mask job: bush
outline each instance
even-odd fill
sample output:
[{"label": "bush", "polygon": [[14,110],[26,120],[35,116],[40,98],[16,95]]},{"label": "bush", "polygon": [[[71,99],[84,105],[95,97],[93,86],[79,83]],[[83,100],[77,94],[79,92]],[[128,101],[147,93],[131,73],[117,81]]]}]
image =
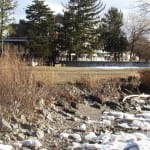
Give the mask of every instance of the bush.
[{"label": "bush", "polygon": [[0,58],[0,109],[1,115],[7,118],[8,120],[12,115],[23,114],[28,114],[30,117],[33,116],[35,107],[36,105],[36,100],[40,98],[46,92],[45,87],[39,87],[36,82],[32,72],[27,65],[16,57],[14,57],[4,56]]},{"label": "bush", "polygon": [[140,82],[141,82],[140,86],[140,90],[143,92],[150,93],[150,70],[144,70],[139,72],[140,76]]},{"label": "bush", "polygon": [[78,80],[76,81],[76,85],[80,87],[81,89],[85,89],[86,88],[88,90],[94,89],[99,87],[99,82],[101,81],[97,80],[99,79],[91,75],[84,75],[84,77],[82,77]]}]

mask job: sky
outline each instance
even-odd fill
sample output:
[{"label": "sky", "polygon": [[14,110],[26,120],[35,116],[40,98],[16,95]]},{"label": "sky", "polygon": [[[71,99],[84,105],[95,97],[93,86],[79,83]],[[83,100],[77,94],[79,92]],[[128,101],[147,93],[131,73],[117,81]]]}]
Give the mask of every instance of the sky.
[{"label": "sky", "polygon": [[[111,6],[112,8],[112,6],[117,8],[121,10],[124,14],[125,18],[128,16],[126,15],[134,9],[132,9],[135,5],[135,0],[102,0],[103,3],[106,4],[106,7],[105,11],[109,9]],[[15,10],[14,17],[17,22],[20,19],[25,19],[25,11],[26,7],[32,3],[32,0],[18,0],[18,5],[16,9]],[[45,3],[49,5],[51,9],[52,10],[56,13],[54,14],[61,13],[62,13],[63,8],[62,4],[68,4],[66,3],[70,0],[45,0]]]}]

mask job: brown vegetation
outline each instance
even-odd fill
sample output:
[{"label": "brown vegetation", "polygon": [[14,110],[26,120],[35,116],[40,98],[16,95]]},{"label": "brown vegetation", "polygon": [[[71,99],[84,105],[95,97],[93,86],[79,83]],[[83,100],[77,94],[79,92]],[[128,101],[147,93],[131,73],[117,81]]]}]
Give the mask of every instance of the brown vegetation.
[{"label": "brown vegetation", "polygon": [[139,72],[140,76],[140,81],[141,83],[140,88],[142,92],[145,92],[150,93],[150,70],[144,70]]},{"label": "brown vegetation", "polygon": [[16,114],[21,115],[22,113],[26,114],[30,114],[30,118],[34,113],[35,106],[36,104],[36,100],[38,99],[45,94],[45,90],[46,91],[44,87],[39,88],[32,72],[28,69],[27,70],[26,64],[22,62],[17,58],[15,57],[4,56],[0,58],[0,105],[0,109],[1,115],[6,117],[8,118]]}]

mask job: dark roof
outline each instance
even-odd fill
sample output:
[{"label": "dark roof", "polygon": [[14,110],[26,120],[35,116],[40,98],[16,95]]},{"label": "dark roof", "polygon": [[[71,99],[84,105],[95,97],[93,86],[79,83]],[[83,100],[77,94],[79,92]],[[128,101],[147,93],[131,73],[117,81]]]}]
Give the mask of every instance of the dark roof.
[{"label": "dark roof", "polygon": [[27,38],[25,37],[6,37],[6,39],[5,37],[3,41],[6,42],[26,42],[27,40]]}]

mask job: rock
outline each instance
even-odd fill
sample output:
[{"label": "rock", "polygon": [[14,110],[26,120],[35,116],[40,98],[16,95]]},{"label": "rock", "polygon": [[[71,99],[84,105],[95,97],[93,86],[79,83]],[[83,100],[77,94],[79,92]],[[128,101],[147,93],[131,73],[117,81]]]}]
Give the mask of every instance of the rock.
[{"label": "rock", "polygon": [[29,140],[24,140],[20,142],[22,145],[22,146],[27,147],[38,147],[39,148],[43,145],[36,139],[27,139]]},{"label": "rock", "polygon": [[68,149],[73,150],[82,150],[82,147],[80,143],[74,142],[73,141],[72,146],[68,147]]},{"label": "rock", "polygon": [[127,146],[123,149],[126,150],[140,150],[138,145],[136,145],[138,144],[133,141],[135,140],[127,140],[126,143],[127,141]]},{"label": "rock", "polygon": [[45,104],[45,102],[43,98],[39,98],[36,102],[37,106],[41,108],[43,108]]},{"label": "rock", "polygon": [[77,102],[72,101],[70,104],[72,108],[78,109],[77,108]]},{"label": "rock", "polygon": [[50,120],[48,121],[53,121],[53,120],[50,113],[48,113],[46,117],[46,119]]},{"label": "rock", "polygon": [[101,108],[101,105],[97,102],[94,102],[89,106],[99,109]]},{"label": "rock", "polygon": [[102,126],[106,127],[110,127],[112,124],[110,120],[107,120],[105,119],[99,122]]},{"label": "rock", "polygon": [[49,114],[49,111],[46,109],[42,109],[41,112],[45,117]]},{"label": "rock", "polygon": [[98,138],[94,132],[91,132],[85,136],[85,139],[87,142],[91,142],[96,143],[97,139]]},{"label": "rock", "polygon": [[7,131],[7,132],[12,131],[12,128],[9,122],[7,122],[4,118],[0,118],[0,131],[4,132]]},{"label": "rock", "polygon": [[41,130],[37,130],[36,133],[36,137],[37,135],[38,139],[43,139],[44,137],[44,132]]},{"label": "rock", "polygon": [[86,143],[84,144],[83,145],[83,149],[88,150],[101,150],[101,145],[96,143],[97,144],[92,144]]},{"label": "rock", "polygon": [[129,127],[128,123],[121,123],[117,125],[120,127],[126,129],[130,129],[130,125]]},{"label": "rock", "polygon": [[85,132],[86,130],[86,124],[81,124],[77,130],[82,131],[80,132]]},{"label": "rock", "polygon": [[18,133],[17,136],[17,140],[20,140],[18,141],[25,139],[25,135],[22,133]]},{"label": "rock", "polygon": [[15,124],[11,124],[12,128],[15,129],[19,129],[19,124],[17,123],[13,123]]},{"label": "rock", "polygon": [[60,136],[61,139],[64,140],[68,140],[69,134],[67,133],[61,133]]},{"label": "rock", "polygon": [[32,129],[32,125],[30,125],[30,124],[26,122],[27,123],[23,123],[19,124],[22,126],[20,127],[24,129],[31,130]]},{"label": "rock", "polygon": [[63,111],[70,114],[75,115],[76,111],[72,108],[63,108]]},{"label": "rock", "polygon": [[76,133],[72,133],[74,134],[70,134],[68,138],[69,139],[71,139],[75,142],[81,142],[82,140],[80,135]]},{"label": "rock", "polygon": [[0,150],[14,150],[13,146],[9,145],[0,144]]},{"label": "rock", "polygon": [[20,142],[16,142],[12,144],[16,149],[21,149],[22,147],[22,143]]}]

